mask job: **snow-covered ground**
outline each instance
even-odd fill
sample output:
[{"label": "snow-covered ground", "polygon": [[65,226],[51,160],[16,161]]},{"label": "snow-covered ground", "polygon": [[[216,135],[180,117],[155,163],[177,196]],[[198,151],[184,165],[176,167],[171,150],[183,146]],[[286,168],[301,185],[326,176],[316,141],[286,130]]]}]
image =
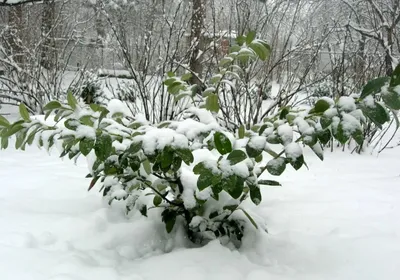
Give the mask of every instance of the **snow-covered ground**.
[{"label": "snow-covered ground", "polygon": [[323,164],[312,154],[307,155],[310,170],[288,171],[280,180],[284,186],[280,188],[267,188],[263,190],[263,202],[260,207],[250,206],[250,211],[264,217],[268,224],[269,233],[262,236],[248,236],[241,251],[232,251],[214,242],[202,248],[184,248],[177,242],[164,233],[163,226],[138,215],[128,220],[119,207],[110,208],[102,202],[100,193],[86,191],[90,179],[83,179],[87,172],[85,159],[78,160],[77,166],[68,161],[61,161],[54,152],[52,156],[34,147],[30,147],[25,153],[11,149],[0,152],[0,278],[7,280],[72,280],[207,279],[223,280],[294,279],[343,280],[400,279],[400,149],[388,150],[378,157],[351,155],[342,152],[328,153]]}]

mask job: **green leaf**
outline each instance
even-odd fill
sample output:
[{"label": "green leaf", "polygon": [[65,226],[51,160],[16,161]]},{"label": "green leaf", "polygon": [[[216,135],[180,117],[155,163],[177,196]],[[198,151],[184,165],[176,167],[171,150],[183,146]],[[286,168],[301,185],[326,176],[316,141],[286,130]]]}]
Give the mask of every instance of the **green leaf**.
[{"label": "green leaf", "polygon": [[166,226],[166,230],[168,233],[172,232],[174,226],[176,221],[176,215],[177,215],[175,211],[169,209],[165,209],[162,213],[162,220],[165,224]]},{"label": "green leaf", "polygon": [[187,81],[191,79],[192,78],[192,74],[190,73],[186,73],[182,75],[181,78],[182,81]]},{"label": "green leaf", "polygon": [[25,129],[21,131],[17,134],[16,138],[15,147],[17,149],[21,148],[21,147],[24,142],[26,137],[27,131],[26,129]]},{"label": "green leaf", "polygon": [[260,60],[265,61],[268,57],[270,53],[270,48],[268,44],[263,44],[260,42],[255,42],[253,41],[252,43],[248,45],[257,55],[260,59]]},{"label": "green leaf", "polygon": [[130,145],[126,152],[130,154],[131,155],[135,154],[141,150],[142,146],[142,142],[140,141],[136,142],[135,142]]},{"label": "green leaf", "polygon": [[142,205],[140,209],[139,210],[142,215],[146,217],[147,217],[147,206],[146,205]]},{"label": "green leaf", "polygon": [[183,82],[177,81],[172,84],[172,85],[168,87],[168,92],[172,94],[173,95],[174,95],[178,94],[181,90],[185,89],[185,86],[181,83]]},{"label": "green leaf", "polygon": [[172,231],[176,221],[176,216],[175,216],[169,220],[165,222],[166,228],[167,233],[173,232]]},{"label": "green leaf", "polygon": [[198,164],[194,166],[193,171],[194,174],[198,175],[205,172],[210,171],[205,167],[204,162],[202,162],[198,163]]},{"label": "green leaf", "polygon": [[213,177],[214,177],[212,172],[208,170],[205,172],[201,173],[197,181],[197,188],[201,191],[208,187],[213,184],[212,183]]},{"label": "green leaf", "polygon": [[[140,168],[141,164],[140,160],[136,155],[134,158],[129,161],[129,165],[134,172],[138,171]],[[147,174],[147,171],[146,172]]]},{"label": "green leaf", "polygon": [[1,149],[7,149],[8,145],[9,141],[8,143],[8,138],[6,137],[1,137]]},{"label": "green leaf", "polygon": [[325,129],[329,127],[332,123],[333,122],[332,119],[325,116],[322,116],[320,119],[320,123],[322,128]]},{"label": "green leaf", "polygon": [[[286,118],[286,117],[289,113],[290,112],[290,108],[288,107],[284,107],[281,111],[279,115],[279,119],[281,119],[281,120]],[[261,132],[260,136],[262,134]]]},{"label": "green leaf", "polygon": [[251,31],[247,34],[246,39],[246,43],[247,45],[251,44],[256,37],[256,33],[255,31]]},{"label": "green leaf", "polygon": [[240,150],[234,150],[228,155],[227,159],[230,161],[231,165],[234,165],[240,162],[241,162],[247,158],[247,154]]},{"label": "green leaf", "polygon": [[262,185],[273,186],[280,186],[282,185],[278,182],[273,180],[260,180],[259,179],[258,184]]},{"label": "green leaf", "polygon": [[182,159],[179,157],[174,157],[173,162],[171,168],[172,171],[175,172],[179,171],[179,170],[181,167],[182,163]]},{"label": "green leaf", "polygon": [[76,109],[78,103],[76,99],[73,95],[71,91],[69,91],[67,95],[67,101],[69,106],[74,110]]},{"label": "green leaf", "polygon": [[188,149],[178,148],[180,149],[175,149],[175,153],[188,165],[190,165],[194,160],[194,158],[192,152]]},{"label": "green leaf", "polygon": [[71,130],[76,131],[78,127],[80,124],[80,122],[78,120],[74,119],[67,119],[64,123],[65,127]]},{"label": "green leaf", "polygon": [[33,143],[34,139],[35,136],[39,129],[40,128],[37,128],[33,130],[28,136],[26,142],[29,146],[30,145]]},{"label": "green leaf", "polygon": [[257,229],[258,229],[258,227],[255,221],[254,220],[244,209],[240,208],[239,208],[245,215],[249,220],[253,226]]},{"label": "green leaf", "polygon": [[304,156],[302,155],[300,156],[294,160],[293,159],[289,159],[291,160],[289,161],[292,166],[295,170],[298,170],[303,166],[304,162]]},{"label": "green leaf", "polygon": [[220,108],[219,106],[219,102],[218,97],[216,94],[211,94],[207,97],[206,102],[206,108],[208,111],[218,113]]},{"label": "green leaf", "polygon": [[236,40],[236,41],[239,46],[243,45],[246,41],[246,37],[242,35],[241,35],[237,37]]},{"label": "green leaf", "polygon": [[382,98],[386,105],[388,107],[394,110],[400,110],[400,94],[395,91],[391,89],[388,89],[388,92],[384,94],[382,94]]},{"label": "green leaf", "polygon": [[148,175],[151,174],[151,167],[150,162],[147,158],[145,161],[143,161],[142,165],[145,171]]},{"label": "green leaf", "polygon": [[317,132],[317,136],[319,141],[320,141],[320,143],[324,145],[328,143],[331,139],[331,133],[329,129],[324,129],[326,130],[321,130]]},{"label": "green leaf", "polygon": [[88,191],[90,191],[94,186],[100,177],[99,176],[95,176],[91,181],[88,188]]},{"label": "green leaf", "polygon": [[101,106],[98,104],[93,104],[95,103],[89,105],[89,106],[93,111],[98,112],[99,112],[101,111],[105,108]]},{"label": "green leaf", "polygon": [[350,139],[349,135],[344,131],[342,122],[340,122],[338,126],[337,130],[334,136],[337,141],[343,145]]},{"label": "green leaf", "polygon": [[279,176],[285,171],[286,167],[286,162],[284,158],[280,157],[280,158],[273,159],[268,162],[266,166],[267,171],[272,175],[277,176]]},{"label": "green leaf", "polygon": [[400,63],[395,69],[392,74],[391,76],[390,85],[392,87],[399,86],[400,84]]},{"label": "green leaf", "polygon": [[364,138],[363,131],[360,129],[356,129],[352,134],[352,138],[356,141],[358,145],[362,145],[364,142]]},{"label": "green leaf", "polygon": [[255,158],[262,154],[263,151],[264,150],[259,147],[255,147],[252,142],[252,139],[250,139],[248,143],[246,145],[246,152],[250,158]]},{"label": "green leaf", "polygon": [[23,119],[27,122],[28,122],[32,121],[30,119],[29,113],[24,103],[20,103],[19,108],[19,112],[22,118]]},{"label": "green leaf", "polygon": [[60,102],[56,101],[52,101],[48,103],[43,107],[44,112],[45,111],[50,111],[61,108],[62,106]]},{"label": "green leaf", "polygon": [[102,134],[98,137],[97,138],[94,147],[95,153],[98,159],[102,160],[100,161],[104,161],[111,155],[112,149],[112,139],[110,135],[106,134]]},{"label": "green leaf", "polygon": [[244,125],[241,125],[239,128],[239,133],[238,131],[239,137],[239,139],[243,139],[245,136],[245,129]]},{"label": "green leaf", "polygon": [[9,137],[13,135],[19,131],[24,128],[22,125],[18,123],[15,123],[11,125],[4,133],[3,137]]},{"label": "green leaf", "polygon": [[215,132],[214,137],[214,143],[216,148],[221,155],[223,155],[231,152],[232,150],[232,145],[228,137],[223,134],[224,133],[219,132]]},{"label": "green leaf", "polygon": [[93,127],[94,123],[92,120],[92,116],[86,115],[87,116],[82,116],[79,120],[82,124],[88,126]]},{"label": "green leaf", "polygon": [[79,143],[79,149],[81,153],[85,156],[86,156],[90,153],[93,148],[95,144],[95,140],[90,138],[83,138]]},{"label": "green leaf", "polygon": [[8,120],[4,117],[1,115],[0,116],[0,127],[8,127],[10,124]]},{"label": "green leaf", "polygon": [[360,99],[363,99],[367,97],[367,96],[374,95],[381,92],[381,88],[386,85],[389,81],[390,78],[388,77],[379,77],[381,78],[377,78],[370,81],[365,85],[360,96]]},{"label": "green leaf", "polygon": [[317,101],[313,109],[312,110],[313,112],[318,113],[322,113],[329,109],[330,108],[330,104],[325,100],[321,99]]},{"label": "green leaf", "polygon": [[324,156],[323,151],[321,145],[322,144],[316,143],[315,145],[311,146],[311,148],[316,155],[318,156],[321,161],[325,160],[324,159]]},{"label": "green leaf", "polygon": [[157,207],[162,203],[162,199],[159,195],[155,195],[153,201],[154,206]]},{"label": "green leaf", "polygon": [[225,178],[222,178],[220,183],[223,190],[230,194],[232,198],[236,199],[240,197],[240,196],[243,192],[244,184],[244,179],[240,178],[235,175],[231,175]]},{"label": "green leaf", "polygon": [[383,106],[376,102],[375,102],[373,107],[369,106],[361,106],[362,111],[364,115],[368,118],[380,128],[382,128],[382,125],[389,121],[391,119],[390,118],[387,112]]},{"label": "green leaf", "polygon": [[257,185],[249,185],[250,193],[250,197],[252,201],[255,205],[259,205],[261,203],[262,199],[262,198],[259,186]]},{"label": "green leaf", "polygon": [[169,147],[166,147],[162,152],[160,156],[161,156],[161,168],[163,171],[167,171],[171,165],[173,161],[173,153]]}]

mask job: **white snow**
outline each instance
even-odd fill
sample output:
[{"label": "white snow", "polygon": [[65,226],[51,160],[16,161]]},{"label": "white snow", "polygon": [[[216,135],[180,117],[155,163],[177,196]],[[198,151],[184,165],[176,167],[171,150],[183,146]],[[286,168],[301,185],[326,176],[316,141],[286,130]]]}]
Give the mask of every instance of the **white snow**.
[{"label": "white snow", "polygon": [[[90,193],[86,191],[90,180],[83,177],[88,173],[84,157],[79,159],[76,167],[71,161],[61,161],[57,155],[48,156],[46,152],[29,146],[26,152],[12,150],[0,151],[0,225],[0,273],[2,279],[19,280],[67,279],[72,280],[143,280],[170,279],[255,280],[263,279],[280,280],[336,280],[341,279],[364,280],[397,279],[400,274],[400,214],[399,161],[400,149],[386,150],[378,158],[367,155],[352,155],[342,152],[326,153],[324,163],[310,152],[304,154],[309,168],[296,171],[289,169],[279,179],[283,186],[279,188],[261,188],[263,200],[258,208],[247,201],[243,207],[252,215],[265,219],[269,234],[249,232],[242,248],[238,251],[221,246],[217,240],[202,248],[187,248],[181,229],[176,229],[171,236],[165,233],[163,224],[154,222],[158,210],[149,210],[149,219],[137,214],[126,217],[123,209],[116,201],[112,208],[104,203],[95,187]],[[195,218],[193,224],[201,224],[201,219]]]},{"label": "white snow", "polygon": [[343,131],[349,136],[354,132],[357,130],[361,130],[362,128],[359,121],[353,116],[349,114],[345,114],[345,112],[342,116],[343,118],[341,123],[342,125]]},{"label": "white snow", "polygon": [[338,115],[338,112],[336,108],[329,108],[331,109],[327,109],[324,113],[324,116],[329,117],[327,118],[331,118]]},{"label": "white snow", "polygon": [[368,107],[370,108],[374,108],[376,107],[374,98],[372,97],[374,96],[369,95],[371,96],[367,96],[363,101],[363,104]]},{"label": "white snow", "polygon": [[137,141],[142,141],[142,148],[146,154],[154,154],[156,150],[163,150],[166,146],[170,146],[176,148],[188,148],[188,139],[183,135],[178,133],[171,129],[167,128],[162,128],[158,129],[156,128],[152,128],[147,131],[145,135],[138,136],[136,137]]},{"label": "white snow", "polygon": [[343,97],[340,97],[338,102],[338,106],[342,111],[349,112],[356,110],[357,106],[356,106],[354,98],[346,96],[341,96]]},{"label": "white snow", "polygon": [[399,96],[400,94],[400,85],[399,85],[395,87],[393,89]]},{"label": "white snow", "polygon": [[285,146],[285,153],[287,157],[293,160],[295,160],[300,157],[303,153],[303,152],[299,144],[294,142],[291,143]]},{"label": "white snow", "polygon": [[112,116],[117,113],[121,113],[126,116],[130,116],[131,114],[130,110],[129,109],[126,104],[121,101],[117,99],[111,99],[108,104],[107,107],[107,108],[109,111],[110,116]]},{"label": "white snow", "polygon": [[288,124],[282,124],[284,125],[280,125],[277,129],[278,134],[282,140],[283,144],[286,145],[292,142],[293,140],[293,131],[290,125]]},{"label": "white snow", "polygon": [[248,145],[252,148],[256,149],[257,150],[263,150],[265,148],[266,142],[266,138],[262,136],[253,136],[249,141]]}]

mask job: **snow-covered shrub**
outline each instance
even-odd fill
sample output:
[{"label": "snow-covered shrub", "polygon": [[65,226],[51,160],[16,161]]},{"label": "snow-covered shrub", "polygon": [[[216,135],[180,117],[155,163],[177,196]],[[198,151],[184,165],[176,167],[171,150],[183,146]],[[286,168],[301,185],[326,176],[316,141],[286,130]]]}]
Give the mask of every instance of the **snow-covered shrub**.
[{"label": "snow-covered shrub", "polygon": [[74,83],[69,86],[68,91],[73,93],[75,96],[79,96],[87,104],[105,104],[108,100],[103,91],[100,77],[95,73],[87,70],[83,70],[80,74],[80,78]]},{"label": "snow-covered shrub", "polygon": [[[302,150],[308,147],[322,160],[323,156],[323,145],[333,138],[344,144],[353,138],[361,147],[364,141],[363,128],[368,118],[379,126],[388,123],[389,117],[386,107],[395,110],[400,109],[400,65],[391,77],[375,79],[365,86],[360,98],[342,97],[335,101],[325,97],[318,100],[309,111],[286,107],[282,108],[275,114],[248,129],[243,124],[235,134],[228,131],[218,116],[220,106],[218,96],[212,91],[206,94],[205,100],[185,110],[182,119],[154,124],[148,122],[139,116],[132,116],[119,100],[112,100],[107,107],[95,104],[87,105],[76,100],[71,92],[67,97],[67,105],[54,100],[45,106],[45,119],[31,118],[24,104],[20,105],[21,119],[11,124],[8,120],[0,116],[1,148],[7,148],[11,136],[16,135],[15,148],[24,150],[26,145],[36,144],[47,149],[56,146],[61,148],[61,157],[67,156],[72,160],[82,155],[93,158],[89,167],[89,190],[97,185],[110,204],[117,200],[124,201],[127,212],[138,211],[147,217],[149,211],[158,211],[160,220],[165,223],[166,231],[171,232],[178,226],[184,226],[189,240],[201,244],[215,238],[227,238],[239,245],[246,228],[250,226],[260,230],[265,228],[243,208],[243,202],[250,199],[256,206],[262,202],[261,189],[266,185],[280,185],[272,176],[280,176],[291,165],[296,171],[306,164]],[[194,97],[190,93],[193,87],[186,85],[187,76],[177,77],[171,74],[165,81],[171,94]],[[380,95],[384,103],[375,101],[376,95]],[[45,120],[51,117],[56,122],[49,123]]]},{"label": "snow-covered shrub", "polygon": [[250,32],[245,36],[239,36],[236,40],[237,44],[230,47],[228,54],[221,59],[215,72],[211,75],[209,75],[203,80],[197,77],[201,81],[201,85],[190,85],[185,82],[190,81],[193,73],[187,73],[182,76],[176,76],[175,73],[169,72],[167,79],[163,82],[167,87],[169,93],[173,95],[176,102],[186,99],[192,99],[195,103],[201,100],[201,106],[215,112],[219,112],[219,117],[225,122],[224,126],[234,133],[242,124],[253,125],[259,122],[262,118],[266,116],[265,108],[262,108],[263,94],[268,88],[262,89],[260,82],[254,78],[255,72],[254,68],[258,63],[262,63],[269,57],[271,49],[267,42],[257,38],[255,32]]}]

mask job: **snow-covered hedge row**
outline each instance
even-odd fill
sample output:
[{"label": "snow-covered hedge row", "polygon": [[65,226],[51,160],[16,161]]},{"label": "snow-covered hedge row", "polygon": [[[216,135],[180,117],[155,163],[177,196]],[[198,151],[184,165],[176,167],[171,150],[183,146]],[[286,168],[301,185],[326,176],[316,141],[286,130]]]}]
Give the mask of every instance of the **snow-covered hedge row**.
[{"label": "snow-covered hedge row", "polygon": [[[89,189],[98,186],[110,204],[117,200],[124,201],[127,212],[138,211],[147,216],[150,211],[156,211],[169,233],[179,226],[184,227],[191,241],[204,244],[207,240],[224,237],[239,243],[248,225],[260,230],[264,227],[243,208],[243,202],[249,199],[258,206],[262,201],[261,189],[269,185],[280,185],[272,176],[279,176],[290,166],[297,170],[306,165],[303,153],[303,148],[310,147],[322,161],[323,157],[323,145],[333,138],[344,144],[352,139],[361,146],[364,142],[363,127],[368,119],[380,126],[389,120],[388,110],[400,110],[400,66],[391,77],[379,78],[368,83],[359,98],[343,97],[337,100],[320,98],[309,111],[286,107],[246,131],[243,125],[235,135],[220,123],[218,117],[218,100],[215,96],[217,91],[205,95],[205,102],[187,109],[180,120],[152,124],[137,116],[131,116],[119,100],[112,100],[107,107],[95,104],[87,105],[69,93],[66,105],[54,100],[44,107],[46,114],[44,120],[30,117],[25,106],[20,104],[21,119],[13,123],[0,116],[1,148],[7,148],[11,136],[16,135],[15,148],[24,150],[26,145],[36,144],[47,149],[57,145],[62,150],[61,157],[67,156],[72,160],[82,155],[93,159],[89,165],[90,172],[87,177],[91,178]],[[173,83],[170,76],[165,80],[169,87],[176,87],[172,94],[181,94],[189,88],[184,85],[186,79],[174,78]],[[264,45],[260,43],[251,54],[263,55],[265,50],[258,50]],[[56,122],[51,124],[46,121],[50,116]]]}]

